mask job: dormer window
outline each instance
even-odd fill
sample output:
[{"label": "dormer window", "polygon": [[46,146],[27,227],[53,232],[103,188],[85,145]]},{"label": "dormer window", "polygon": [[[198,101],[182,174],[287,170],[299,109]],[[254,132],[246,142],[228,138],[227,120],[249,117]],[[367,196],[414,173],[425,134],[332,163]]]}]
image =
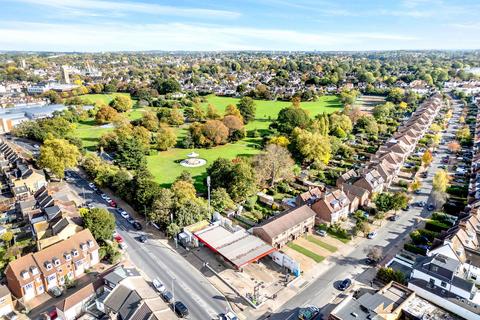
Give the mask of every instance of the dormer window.
[{"label": "dormer window", "polygon": [[74,249],[73,251],[72,249],[72,254],[75,258],[76,257],[79,255],[78,250]]},{"label": "dormer window", "polygon": [[92,240],[88,240],[87,243],[90,248],[92,248],[94,245],[94,241]]},{"label": "dormer window", "polygon": [[64,253],[64,257],[66,261],[70,261],[71,259],[71,254],[69,253]]},{"label": "dormer window", "polygon": [[29,276],[29,272],[24,270],[24,271],[21,272],[21,276],[24,280],[29,279],[30,275]]},{"label": "dormer window", "polygon": [[39,272],[38,268],[36,266],[32,266],[30,269],[30,271],[32,274],[33,275],[37,275]]},{"label": "dormer window", "polygon": [[81,242],[80,247],[82,251],[86,251],[88,248],[87,244],[86,243],[82,243]]},{"label": "dormer window", "polygon": [[61,265],[60,260],[58,258],[54,258],[53,261],[54,265],[57,267]]},{"label": "dormer window", "polygon": [[46,270],[51,270],[52,268],[52,264],[51,263],[47,261],[44,265],[45,265]]}]

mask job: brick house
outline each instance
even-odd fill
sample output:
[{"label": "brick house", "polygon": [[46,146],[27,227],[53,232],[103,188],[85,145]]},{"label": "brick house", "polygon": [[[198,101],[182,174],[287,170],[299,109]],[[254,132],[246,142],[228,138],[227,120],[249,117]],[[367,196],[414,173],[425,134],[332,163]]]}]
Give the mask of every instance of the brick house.
[{"label": "brick house", "polygon": [[312,232],[315,224],[315,218],[316,214],[308,205],[303,205],[303,206],[285,211],[265,221],[253,228],[253,234],[257,236],[272,246],[272,247],[281,248],[289,242],[296,239],[305,233]]},{"label": "brick house", "polygon": [[321,199],[313,204],[311,208],[316,213],[316,217],[320,220],[329,223],[335,223],[342,219],[347,218],[350,211],[350,206],[351,202],[342,189],[335,189],[335,190],[326,192],[321,198]]},{"label": "brick house", "polygon": [[85,272],[85,270],[95,265],[99,262],[99,247],[88,228],[77,233],[68,239],[55,244],[35,253],[30,253],[9,263],[5,271],[8,287],[14,296],[18,298],[22,298],[26,301],[30,300],[36,296],[44,293],[52,288],[64,285],[66,279],[73,280],[81,277]]}]

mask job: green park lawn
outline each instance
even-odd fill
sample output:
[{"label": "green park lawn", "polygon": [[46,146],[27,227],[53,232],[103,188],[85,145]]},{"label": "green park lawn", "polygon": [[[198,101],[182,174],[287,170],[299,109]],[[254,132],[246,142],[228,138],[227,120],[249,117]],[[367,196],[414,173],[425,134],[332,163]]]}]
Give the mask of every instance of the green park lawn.
[{"label": "green park lawn", "polygon": [[[156,181],[163,186],[168,186],[185,170],[191,173],[195,180],[196,187],[204,190],[203,181],[207,166],[219,157],[231,159],[241,155],[250,156],[260,152],[260,144],[261,138],[246,138],[238,142],[209,149],[195,149],[199,156],[207,161],[207,165],[196,168],[185,168],[179,164],[192,150],[174,148],[147,157],[149,169],[154,176]],[[256,119],[245,126],[247,131],[257,130],[261,132],[267,131],[270,124],[275,119],[282,108],[289,106],[291,102],[275,101],[258,101],[256,103]],[[93,150],[102,134],[111,130],[110,126],[97,126],[92,118],[77,125],[76,134],[83,140],[84,146],[88,149]],[[337,96],[323,96],[314,102],[302,102],[301,107],[309,111],[312,117],[323,112],[331,113],[342,108],[342,104]],[[227,105],[237,103],[239,98],[219,97],[212,95],[207,97],[208,102],[204,103],[205,109],[208,104],[213,104],[221,114]],[[108,103],[114,98],[115,94],[102,95],[98,94],[81,96],[92,103],[99,101]],[[131,110],[128,115],[131,120],[140,118],[145,107]],[[175,129],[179,140],[187,134],[188,124]]]},{"label": "green park lawn", "polygon": [[90,94],[79,96],[81,99],[88,103],[93,104],[100,102],[102,102],[108,105],[116,96],[126,95],[130,95],[127,93],[111,93],[109,94]]}]

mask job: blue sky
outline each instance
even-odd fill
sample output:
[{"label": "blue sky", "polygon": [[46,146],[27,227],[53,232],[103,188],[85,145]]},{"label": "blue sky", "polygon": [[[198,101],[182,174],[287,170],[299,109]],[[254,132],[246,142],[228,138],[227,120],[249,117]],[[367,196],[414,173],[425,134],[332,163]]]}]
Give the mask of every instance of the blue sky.
[{"label": "blue sky", "polygon": [[480,49],[480,0],[244,0],[203,1],[103,0],[0,0],[0,50],[87,51],[150,50],[316,50],[320,51],[337,50],[447,49]]}]

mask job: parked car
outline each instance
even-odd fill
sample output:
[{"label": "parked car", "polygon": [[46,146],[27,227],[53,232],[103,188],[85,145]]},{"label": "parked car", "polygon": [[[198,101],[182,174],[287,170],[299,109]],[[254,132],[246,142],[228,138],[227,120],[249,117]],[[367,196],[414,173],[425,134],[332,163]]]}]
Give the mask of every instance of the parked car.
[{"label": "parked car", "polygon": [[297,319],[302,320],[310,320],[319,319],[320,311],[318,307],[314,306],[308,306],[306,307],[300,308],[298,311],[298,315]]},{"label": "parked car", "polygon": [[377,232],[375,231],[371,231],[373,232],[368,233],[367,238],[369,239],[373,239],[377,236]]},{"label": "parked car", "polygon": [[121,235],[117,234],[118,235],[114,236],[114,240],[118,243],[124,242],[123,241],[123,239]]},{"label": "parked car", "polygon": [[94,183],[90,183],[88,184],[91,189],[95,191],[98,189],[95,185]]},{"label": "parked car", "polygon": [[134,221],[134,223],[132,224],[135,229],[138,230],[142,230],[142,226],[138,221]]},{"label": "parked car", "polygon": [[325,237],[327,234],[328,233],[324,230],[316,230],[315,233],[320,236],[323,237]]},{"label": "parked car", "polygon": [[435,208],[435,206],[431,204],[430,203],[427,207],[428,212],[429,211],[433,211]]},{"label": "parked car", "polygon": [[55,297],[60,297],[62,295],[62,291],[59,287],[55,286],[51,288],[50,287],[49,292]]},{"label": "parked car", "polygon": [[368,265],[375,265],[379,262],[376,260],[368,257],[365,259],[365,263]]},{"label": "parked car", "polygon": [[173,294],[169,291],[165,290],[161,295],[164,301],[168,303],[172,303],[173,301]]},{"label": "parked car", "polygon": [[388,218],[390,221],[396,221],[400,218],[399,217],[398,215],[393,215]]},{"label": "parked car", "polygon": [[110,206],[115,208],[116,206],[117,208],[117,204],[114,200],[110,200],[109,203]]},{"label": "parked car", "polygon": [[94,209],[95,207],[93,203],[87,203],[88,210],[89,209]]},{"label": "parked car", "polygon": [[179,317],[183,318],[189,315],[189,313],[188,309],[182,302],[178,301],[174,303],[173,307],[175,312]]},{"label": "parked car", "polygon": [[146,243],[148,239],[147,236],[143,235],[142,235],[138,237],[138,240],[142,243]]},{"label": "parked car", "polygon": [[135,222],[135,218],[134,220],[133,218],[129,216],[127,219],[128,222],[133,225],[136,221]]},{"label": "parked car", "polygon": [[125,242],[123,242],[119,243],[119,245],[120,249],[125,250],[129,247],[128,246]]},{"label": "parked car", "polygon": [[166,287],[162,284],[158,278],[154,278],[156,279],[153,279],[152,283],[154,287],[158,292],[162,293],[166,291]]},{"label": "parked car", "polygon": [[417,202],[417,206],[419,207],[423,207],[427,204],[423,201],[419,201],[421,202]]},{"label": "parked car", "polygon": [[338,285],[338,289],[342,291],[345,291],[346,290],[351,286],[352,282],[348,277],[347,279],[345,279]]},{"label": "parked car", "polygon": [[100,195],[102,199],[106,201],[108,197],[109,200],[109,197],[105,194],[103,193]]}]

